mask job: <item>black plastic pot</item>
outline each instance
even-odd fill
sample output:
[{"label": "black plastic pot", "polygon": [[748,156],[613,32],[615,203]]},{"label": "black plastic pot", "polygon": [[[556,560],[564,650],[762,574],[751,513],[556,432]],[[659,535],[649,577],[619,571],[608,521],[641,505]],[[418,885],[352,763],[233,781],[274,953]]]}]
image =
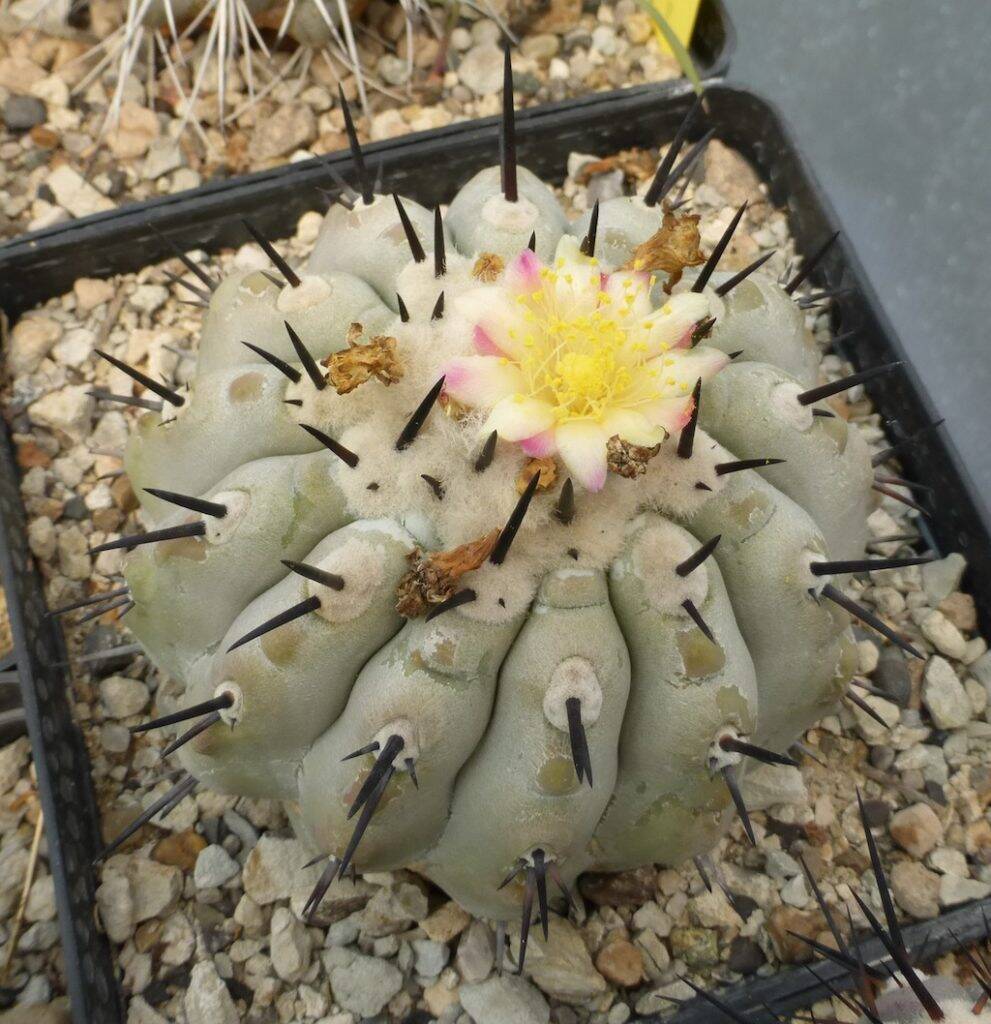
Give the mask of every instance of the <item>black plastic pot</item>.
[{"label": "black plastic pot", "polygon": [[[41,584],[27,549],[15,467],[8,443],[0,444],[0,514],[3,520],[2,559],[28,721],[33,742],[62,924],[66,971],[76,1022],[115,1022],[123,1019],[109,950],[93,919],[94,879],[88,864],[98,845],[87,758],[68,708],[61,636],[45,616]],[[68,224],[0,246],[0,302],[10,318],[71,288],[75,278],[133,271],[170,255],[151,225],[185,248],[214,250],[246,240],[240,216],[247,215],[272,238],[289,235],[302,212],[325,207],[331,167],[347,178],[352,167],[346,154],[336,154]],[[636,88],[524,111],[518,116],[520,160],[546,180],[561,181],[569,151],[611,153],[627,147],[655,145],[669,139],[694,98],[683,85]],[[721,139],[747,156],[770,187],[772,200],[786,210],[799,250],[808,255],[837,227],[833,213],[776,112],[764,99],[715,82],[708,87],[709,120]],[[963,551],[972,567],[970,582],[985,630],[991,629],[991,550],[988,513],[977,497],[949,439],[935,431],[904,456],[910,477],[936,489],[938,500],[928,539],[937,551]],[[450,200],[458,184],[497,158],[499,125],[493,118],[368,146],[368,160],[381,165],[386,186],[429,205]],[[863,367],[905,358],[903,350],[888,324],[853,252],[842,239],[817,272],[816,280],[853,289],[841,302],[842,327],[859,331],[847,355]],[[896,440],[930,425],[936,416],[910,365],[901,372],[871,381],[867,388]],[[735,1006],[758,1006],[764,998],[782,1009],[806,1006],[827,994],[805,971],[791,970],[741,985],[730,994]],[[929,948],[935,952],[954,944],[946,925],[963,940],[985,933],[979,906],[956,911],[937,927]],[[685,1022],[711,1018],[712,1008],[687,1006],[678,1015]],[[827,963],[820,973],[842,987],[846,980]],[[923,927],[905,930],[910,942]]]}]

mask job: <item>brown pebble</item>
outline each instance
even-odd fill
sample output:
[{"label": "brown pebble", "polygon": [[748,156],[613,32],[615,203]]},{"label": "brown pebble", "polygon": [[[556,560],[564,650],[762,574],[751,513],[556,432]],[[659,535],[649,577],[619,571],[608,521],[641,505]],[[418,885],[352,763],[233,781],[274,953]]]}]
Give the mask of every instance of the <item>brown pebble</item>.
[{"label": "brown pebble", "polygon": [[205,838],[192,830],[166,836],[157,843],[152,854],[153,859],[160,863],[180,868],[189,871],[193,870],[199,853],[208,845]]},{"label": "brown pebble", "polygon": [[977,617],[974,599],[971,595],[960,592],[954,592],[949,595],[938,605],[938,609],[961,631],[974,631],[977,627]]},{"label": "brown pebble", "polygon": [[28,441],[17,446],[16,457],[18,466],[22,469],[27,469],[38,467],[46,468],[51,465],[52,458],[33,441]]},{"label": "brown pebble", "polygon": [[624,987],[632,987],[640,983],[644,974],[642,956],[638,948],[626,939],[617,939],[606,944],[596,956],[595,965],[598,971],[609,981],[616,985]]},{"label": "brown pebble", "polygon": [[455,901],[448,901],[421,922],[421,926],[429,939],[434,941],[446,943],[461,933],[471,922],[471,917]]},{"label": "brown pebble", "polygon": [[589,874],[582,877],[580,887],[582,895],[591,902],[599,905],[618,906],[628,904],[640,905],[656,896],[656,870],[648,865],[640,868],[615,874]]},{"label": "brown pebble", "polygon": [[111,494],[117,507],[127,514],[135,510],[138,506],[138,502],[128,477],[126,475],[114,479],[110,487]]},{"label": "brown pebble", "polygon": [[825,926],[825,921],[820,911],[810,912],[803,911],[784,905],[773,908],[768,920],[767,929],[779,958],[783,963],[804,963],[812,960],[812,951],[809,946],[792,936],[791,931],[813,940]]},{"label": "brown pebble", "polygon": [[40,149],[53,149],[57,147],[60,141],[60,137],[58,133],[47,126],[41,125],[36,125],[30,129],[29,135],[33,143]]}]

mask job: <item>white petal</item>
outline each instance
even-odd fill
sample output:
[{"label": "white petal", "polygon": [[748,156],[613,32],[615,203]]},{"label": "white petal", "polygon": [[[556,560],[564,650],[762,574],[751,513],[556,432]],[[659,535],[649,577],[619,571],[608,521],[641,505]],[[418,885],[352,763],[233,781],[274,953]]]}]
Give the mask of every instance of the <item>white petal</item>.
[{"label": "white petal", "polygon": [[610,297],[610,308],[614,315],[624,320],[642,320],[651,314],[652,307],[650,298],[649,275],[643,273],[630,271],[618,271],[609,274],[603,291]]},{"label": "white petal", "polygon": [[540,289],[542,285],[541,271],[544,265],[532,250],[526,248],[507,265],[505,272],[504,280],[509,291],[515,295],[524,294],[529,294]]},{"label": "white petal", "polygon": [[499,286],[487,286],[470,290],[455,298],[453,304],[454,312],[470,324],[481,328],[498,350],[512,357],[519,357],[524,351],[522,341],[526,327],[520,306],[507,290]]},{"label": "white petal", "polygon": [[445,368],[445,392],[458,401],[473,407],[491,407],[504,398],[521,390],[525,383],[523,375],[516,366],[503,357],[493,356],[468,356],[452,360]]},{"label": "white petal", "polygon": [[652,423],[666,430],[668,434],[674,434],[680,431],[691,417],[694,403],[690,395],[686,398],[681,397],[673,398],[662,398],[638,407],[639,411]]},{"label": "white petal", "polygon": [[687,350],[683,349],[673,350],[648,362],[647,366],[653,371],[657,371],[656,383],[663,395],[672,397],[689,394],[700,377],[705,383],[729,363],[729,356],[716,349],[699,344],[696,348]]},{"label": "white petal", "polygon": [[654,425],[648,417],[639,411],[620,409],[612,409],[604,416],[602,426],[608,438],[615,435],[632,444],[647,447],[651,447],[663,441],[667,435],[663,426]]},{"label": "white petal", "polygon": [[590,419],[578,419],[564,422],[556,428],[556,439],[560,456],[574,479],[588,491],[597,492],[604,486],[607,474],[607,460],[606,443],[609,436],[601,425]]},{"label": "white petal", "polygon": [[643,326],[647,328],[649,355],[658,355],[673,348],[683,341],[686,335],[696,323],[709,316],[709,301],[706,296],[690,292],[683,292],[670,297],[661,308],[643,320]]},{"label": "white petal", "polygon": [[554,424],[554,415],[552,407],[545,402],[518,394],[503,399],[493,408],[482,431],[486,435],[493,430],[497,430],[500,438],[510,442],[518,442],[549,429]]}]

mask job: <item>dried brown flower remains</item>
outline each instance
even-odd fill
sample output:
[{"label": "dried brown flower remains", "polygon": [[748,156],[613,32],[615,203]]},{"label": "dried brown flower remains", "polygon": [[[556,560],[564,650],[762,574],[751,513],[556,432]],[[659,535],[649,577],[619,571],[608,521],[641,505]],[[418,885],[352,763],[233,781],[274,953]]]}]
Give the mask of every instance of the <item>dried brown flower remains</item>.
[{"label": "dried brown flower remains", "polygon": [[458,580],[466,573],[479,567],[490,555],[499,537],[500,531],[497,527],[485,535],[451,550],[425,554],[418,548],[408,555],[412,566],[397,586],[397,611],[408,619],[425,613],[430,607],[446,600],[454,594]]}]

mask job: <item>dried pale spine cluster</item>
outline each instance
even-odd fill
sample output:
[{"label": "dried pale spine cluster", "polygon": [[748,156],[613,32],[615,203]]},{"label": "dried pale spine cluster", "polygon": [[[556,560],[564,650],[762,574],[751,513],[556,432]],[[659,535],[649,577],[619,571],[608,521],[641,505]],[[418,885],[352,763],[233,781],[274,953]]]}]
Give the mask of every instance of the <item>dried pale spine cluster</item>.
[{"label": "dried pale spine cluster", "polygon": [[[912,649],[830,582],[833,575],[921,561],[863,559],[873,469],[863,440],[821,402],[867,375],[817,386],[817,356],[791,291],[757,275],[759,262],[732,277],[716,268],[743,210],[702,264],[682,244],[685,225],[663,201],[685,166],[675,166],[693,110],[644,197],[612,199],[570,226],[551,189],[516,164],[511,88],[505,90],[501,166],[481,170],[454,198],[444,219],[409,200],[375,194],[351,132],[360,195],[331,209],[306,270],[297,272],[249,225],[278,272],[246,271],[219,283],[193,264],[206,310],[196,376],[185,394],[128,370],[163,402],[140,420],[125,463],[152,530],[102,545],[128,549],[129,626],[158,664],[185,684],[184,708],[144,727],[192,723],[173,745],[189,774],[128,833],[202,782],[227,792],[283,799],[301,838],[329,861],[309,908],[344,871],[414,867],[473,912],[502,921],[522,915],[521,962],[535,902],[546,928],[549,879],[566,895],[578,873],[698,857],[716,842],[736,810],[753,836],[738,784],[745,758],[793,764],[784,750],[845,694],[855,661],[847,611]],[[685,253],[671,296],[650,272],[663,247]]]}]

